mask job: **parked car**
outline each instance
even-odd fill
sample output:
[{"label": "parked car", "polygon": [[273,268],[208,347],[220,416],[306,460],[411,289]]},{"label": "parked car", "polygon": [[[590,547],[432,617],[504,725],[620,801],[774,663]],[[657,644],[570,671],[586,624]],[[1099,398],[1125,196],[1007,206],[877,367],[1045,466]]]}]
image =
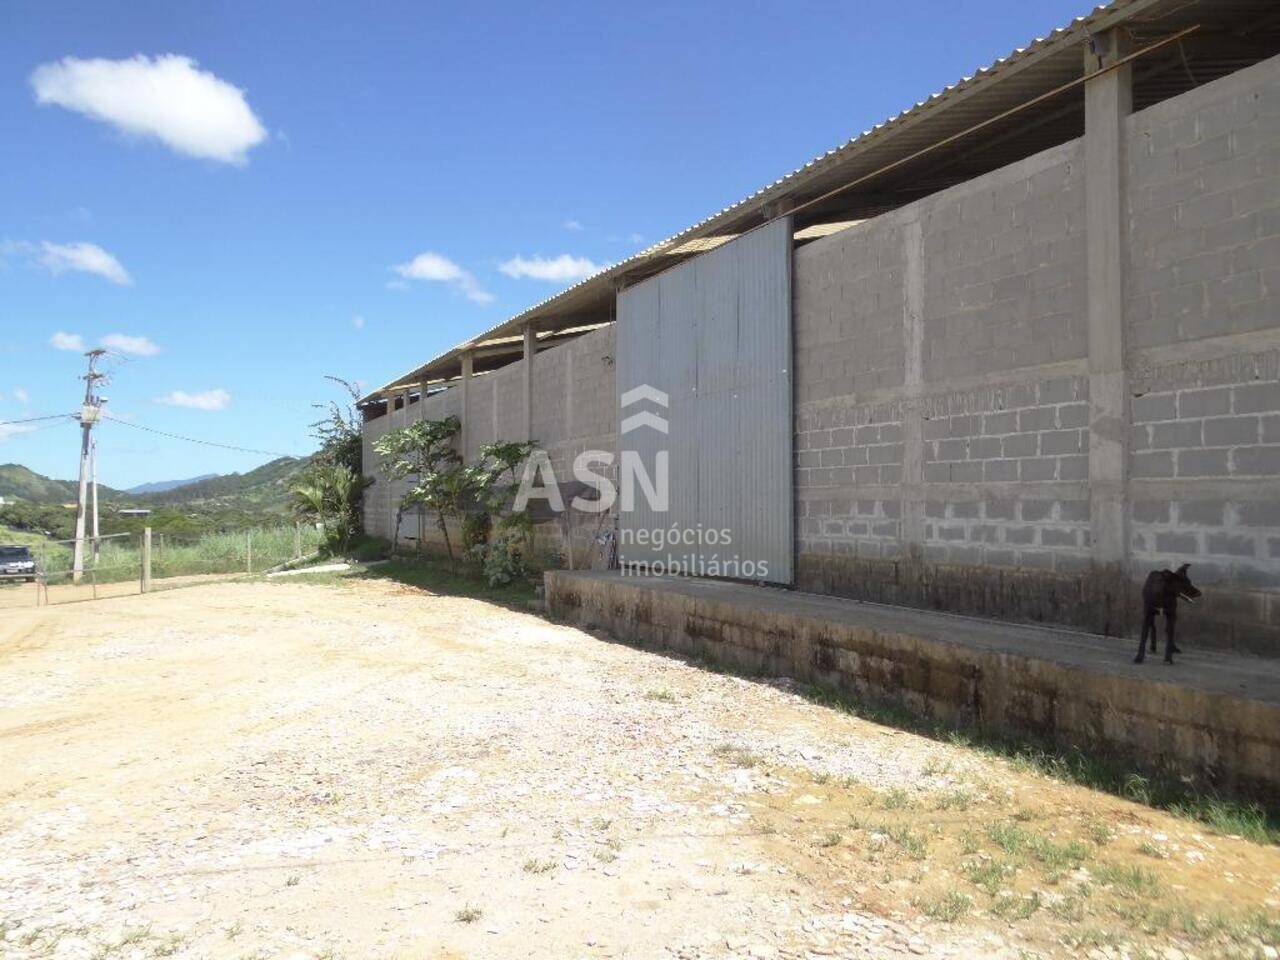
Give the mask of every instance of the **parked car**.
[{"label": "parked car", "polygon": [[7,580],[24,580],[28,582],[34,582],[37,577],[36,561],[29,547],[24,545],[0,545],[0,579]]}]

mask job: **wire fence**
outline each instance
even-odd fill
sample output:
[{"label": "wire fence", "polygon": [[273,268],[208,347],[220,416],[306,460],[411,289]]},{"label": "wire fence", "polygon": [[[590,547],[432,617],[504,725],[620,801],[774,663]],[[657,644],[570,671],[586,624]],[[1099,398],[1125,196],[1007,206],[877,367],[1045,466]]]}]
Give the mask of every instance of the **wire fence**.
[{"label": "wire fence", "polygon": [[320,547],[321,533],[314,526],[300,525],[194,536],[153,533],[131,533],[84,539],[80,570],[75,565],[75,540],[45,541],[30,546],[35,565],[30,575],[22,574],[0,578],[0,608],[36,606],[105,598],[191,585],[212,580],[263,573],[292,560],[314,553]]}]

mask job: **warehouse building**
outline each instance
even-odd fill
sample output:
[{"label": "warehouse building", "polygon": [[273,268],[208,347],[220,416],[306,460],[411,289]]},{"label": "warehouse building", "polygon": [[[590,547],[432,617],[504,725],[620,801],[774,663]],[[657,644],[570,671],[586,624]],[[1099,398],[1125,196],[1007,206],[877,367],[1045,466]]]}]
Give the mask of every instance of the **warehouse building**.
[{"label": "warehouse building", "polygon": [[[372,441],[413,418],[461,417],[461,451],[470,459],[490,440],[536,440],[562,480],[584,450],[625,453],[654,471],[659,453],[669,465],[670,502],[575,520],[574,553],[584,559],[602,522],[617,525],[623,563],[654,563],[665,553],[639,530],[730,530],[732,544],[681,543],[695,574],[730,554],[757,562],[749,579],[827,594],[1113,633],[1136,631],[1135,586],[1149,570],[1188,562],[1206,600],[1181,629],[1204,644],[1280,656],[1280,8],[1268,0],[1117,0],[990,65],[715,215],[399,376],[362,399],[369,488],[364,512],[367,531],[392,536],[398,492],[378,476]],[[409,520],[398,539],[430,531],[432,523]],[[642,411],[649,423],[623,430]]]}]

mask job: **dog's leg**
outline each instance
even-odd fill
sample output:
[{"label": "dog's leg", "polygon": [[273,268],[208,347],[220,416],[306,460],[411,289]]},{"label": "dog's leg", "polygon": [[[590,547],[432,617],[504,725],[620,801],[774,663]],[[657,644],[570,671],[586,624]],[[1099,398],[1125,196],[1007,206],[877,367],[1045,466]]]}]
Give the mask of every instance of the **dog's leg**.
[{"label": "dog's leg", "polygon": [[1164,660],[1167,664],[1173,664],[1173,654],[1175,650],[1174,638],[1176,623],[1176,617],[1166,613],[1166,638]]},{"label": "dog's leg", "polygon": [[1156,610],[1153,608],[1150,613],[1150,652],[1153,653],[1157,652],[1158,634],[1157,628],[1155,624]]},{"label": "dog's leg", "polygon": [[1144,662],[1145,657],[1148,632],[1155,638],[1154,611],[1148,610],[1144,612],[1143,622],[1137,654],[1134,660],[1135,664]]}]

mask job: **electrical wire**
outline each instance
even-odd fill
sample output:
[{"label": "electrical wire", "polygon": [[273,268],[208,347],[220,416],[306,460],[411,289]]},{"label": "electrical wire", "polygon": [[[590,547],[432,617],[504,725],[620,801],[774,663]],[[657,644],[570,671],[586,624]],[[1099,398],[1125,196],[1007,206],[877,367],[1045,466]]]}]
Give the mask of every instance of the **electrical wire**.
[{"label": "electrical wire", "polygon": [[0,425],[9,425],[67,418],[74,418],[77,414],[61,414],[57,415],[48,415],[21,419],[5,420],[0,420]]},{"label": "electrical wire", "polygon": [[197,444],[240,452],[280,457],[288,457],[297,458],[297,455],[275,451],[251,448],[205,440],[185,436],[164,431],[134,422],[116,418],[104,413],[103,419],[119,424],[172,439],[180,440]]}]

